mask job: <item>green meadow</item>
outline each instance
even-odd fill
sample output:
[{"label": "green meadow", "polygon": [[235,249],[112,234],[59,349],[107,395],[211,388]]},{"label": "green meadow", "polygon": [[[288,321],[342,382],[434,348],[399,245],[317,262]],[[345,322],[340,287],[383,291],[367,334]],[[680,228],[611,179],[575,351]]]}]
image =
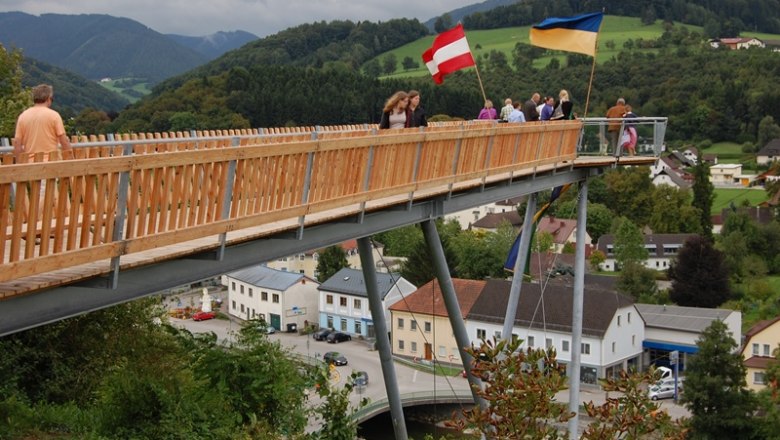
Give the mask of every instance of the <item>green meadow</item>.
[{"label": "green meadow", "polygon": [[745,201],[751,206],[755,206],[767,200],[767,192],[762,188],[753,189],[751,188],[716,188],[714,191],[715,199],[712,205],[711,214],[720,214],[724,208],[728,208],[732,203],[736,206],[742,206]]},{"label": "green meadow", "polygon": [[[610,59],[623,49],[623,44],[630,39],[654,39],[660,37],[664,31],[663,23],[659,20],[653,25],[643,25],[639,18],[615,16],[605,16],[599,36],[599,43],[597,57],[597,62],[603,62]],[[466,31],[466,35],[471,49],[476,58],[495,50],[504,53],[511,64],[514,47],[518,43],[530,44],[529,39],[530,26],[497,29]],[[383,78],[418,76],[427,75],[428,71],[421,59],[421,54],[431,46],[434,39],[433,35],[418,40],[378,56],[380,63],[387,54],[392,53],[397,57],[399,66],[395,73]],[[544,56],[534,61],[534,67],[545,67],[553,57],[565,57],[567,52],[551,51],[549,55]],[[401,61],[407,56],[420,63],[420,68],[405,71],[401,66]],[[701,32],[701,27],[676,24],[678,26],[685,26],[692,31]]]}]

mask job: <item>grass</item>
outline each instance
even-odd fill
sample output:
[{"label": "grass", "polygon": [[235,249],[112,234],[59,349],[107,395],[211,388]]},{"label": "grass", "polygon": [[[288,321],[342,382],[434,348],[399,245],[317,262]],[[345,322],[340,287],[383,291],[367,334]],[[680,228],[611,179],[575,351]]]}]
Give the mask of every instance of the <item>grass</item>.
[{"label": "grass", "polygon": [[742,156],[743,154],[741,149],[741,145],[734,142],[719,142],[712,144],[712,146],[702,151],[707,154],[715,154],[719,156],[719,160],[722,155],[733,156]]},{"label": "grass", "polygon": [[[140,99],[140,96],[133,96],[125,93],[126,88],[117,86],[117,83],[132,78],[120,78],[107,81],[97,82],[102,86],[122,96],[127,99],[132,103],[134,103]],[[147,82],[143,82],[135,84],[130,88],[142,96],[147,95],[151,93],[151,88]]]},{"label": "grass", "polygon": [[714,191],[715,197],[710,214],[720,214],[724,208],[728,208],[732,202],[736,206],[741,206],[746,199],[750,206],[755,206],[768,199],[766,192],[762,189],[754,189],[746,188],[732,189],[716,188]]},{"label": "grass", "polygon": [[[623,44],[630,39],[652,39],[660,37],[664,31],[662,21],[658,19],[654,25],[642,25],[639,18],[614,16],[605,16],[599,36],[599,50],[597,56],[597,62],[604,62],[617,55],[623,48]],[[510,65],[512,65],[514,47],[518,43],[530,44],[529,39],[530,26],[486,30],[467,30],[467,38],[473,54],[475,58],[494,50],[505,54]],[[399,67],[394,74],[388,75],[382,78],[397,78],[430,75],[421,58],[421,54],[432,45],[434,36],[428,36],[378,56],[380,62],[389,53],[394,53],[398,59]],[[552,58],[562,58],[566,56],[566,52],[554,51],[549,55],[536,59],[533,64],[535,68],[540,68],[546,66]],[[420,68],[405,71],[401,66],[402,60],[407,56],[420,63]],[[702,32],[701,27],[677,24],[675,25],[688,27],[691,31]],[[607,48],[608,42],[614,43],[614,49]]]}]

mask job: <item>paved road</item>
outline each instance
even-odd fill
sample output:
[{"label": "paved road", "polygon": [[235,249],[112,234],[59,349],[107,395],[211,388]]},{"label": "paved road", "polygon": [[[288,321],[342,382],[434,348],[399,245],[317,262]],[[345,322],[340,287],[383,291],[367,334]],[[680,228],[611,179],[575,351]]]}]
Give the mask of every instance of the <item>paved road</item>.
[{"label": "paved road", "polygon": [[[348,359],[348,365],[336,367],[342,382],[354,371],[367,371],[369,378],[369,384],[361,393],[353,395],[353,402],[357,403],[361,397],[367,397],[374,401],[386,397],[384,382],[378,352],[370,349],[367,343],[355,340],[336,344],[313,340],[310,336],[303,336],[296,333],[278,333],[269,336],[272,340],[277,340],[284,346],[289,348],[292,352],[321,359],[326,351],[339,351]],[[444,377],[416,370],[403,364],[396,362],[394,363],[400,394],[424,391],[440,391],[444,393],[453,390],[469,390],[467,380],[458,375],[454,377]],[[171,319],[172,323],[188,329],[195,333],[213,331],[220,340],[229,340],[233,337],[230,332],[237,332],[241,325],[236,322],[218,319],[198,322],[190,320]],[[606,392],[594,388],[584,387],[580,393],[580,402],[591,401],[598,404],[603,404],[608,396]],[[689,417],[688,410],[670,400],[665,400],[660,402],[662,408],[669,412],[672,418]],[[569,402],[569,393],[566,389],[556,395],[557,401]]]}]

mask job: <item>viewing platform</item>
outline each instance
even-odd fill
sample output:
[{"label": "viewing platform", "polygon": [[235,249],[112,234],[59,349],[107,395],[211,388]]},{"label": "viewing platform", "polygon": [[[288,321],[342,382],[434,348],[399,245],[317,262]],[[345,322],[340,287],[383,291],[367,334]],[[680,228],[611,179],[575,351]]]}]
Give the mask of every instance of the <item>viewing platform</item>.
[{"label": "viewing platform", "polygon": [[[460,210],[584,179],[616,166],[653,164],[663,148],[666,118],[631,119],[641,136],[637,156],[623,156],[605,148],[606,118],[517,124],[476,121],[436,123],[424,129],[381,130],[363,125],[182,133],[156,133],[74,139],[73,157],[36,157],[19,164],[9,148],[0,149],[0,255],[0,275],[0,335],[147,295],[161,290],[285,256],[441,216]],[[19,309],[48,309],[43,315],[16,318]]]}]

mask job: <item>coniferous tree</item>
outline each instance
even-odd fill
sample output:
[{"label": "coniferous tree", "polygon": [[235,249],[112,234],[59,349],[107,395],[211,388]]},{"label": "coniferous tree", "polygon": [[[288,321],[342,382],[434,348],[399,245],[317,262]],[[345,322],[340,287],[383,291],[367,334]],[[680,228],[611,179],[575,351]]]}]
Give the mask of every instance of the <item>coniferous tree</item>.
[{"label": "coniferous tree", "polygon": [[753,413],[756,407],[755,399],[746,386],[746,372],[741,355],[736,350],[737,344],[725,323],[716,319],[702,334],[697,342],[698,353],[689,360],[686,369],[685,391],[682,395],[682,402],[691,413],[692,439],[755,439],[755,424]]},{"label": "coniferous tree", "polygon": [[714,188],[709,179],[710,175],[709,166],[704,162],[700,151],[698,155],[697,164],[693,170],[694,177],[692,205],[700,210],[700,217],[701,235],[711,241],[713,238],[712,229],[711,211],[714,198]]},{"label": "coniferous tree", "polygon": [[714,248],[710,240],[697,235],[687,240],[669,269],[668,273],[672,283],[670,298],[677,304],[681,306],[704,307],[712,308],[717,307],[729,299],[730,295],[729,278],[729,271],[724,259],[723,253]]},{"label": "coniferous tree", "polygon": [[344,249],[339,246],[330,246],[323,251],[319,256],[317,267],[317,277],[318,281],[323,282],[331,277],[341,269],[349,266]]}]

